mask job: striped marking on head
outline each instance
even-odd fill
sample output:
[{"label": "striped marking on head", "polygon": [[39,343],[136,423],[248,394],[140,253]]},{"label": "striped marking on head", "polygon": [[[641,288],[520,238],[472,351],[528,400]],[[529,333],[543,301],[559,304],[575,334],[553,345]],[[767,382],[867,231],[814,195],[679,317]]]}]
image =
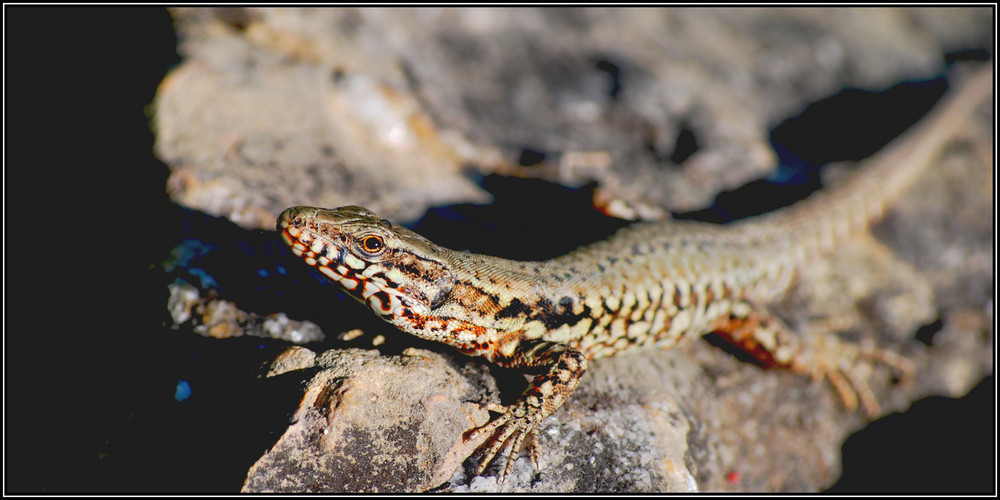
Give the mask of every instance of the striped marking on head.
[{"label": "striped marking on head", "polygon": [[287,218],[283,217],[278,220],[278,226],[282,240],[296,256],[302,258],[306,264],[316,269],[327,278],[338,284],[351,295],[371,308],[374,313],[390,321],[404,313],[404,294],[391,286],[377,265],[370,264],[340,248],[318,235],[294,225]]}]

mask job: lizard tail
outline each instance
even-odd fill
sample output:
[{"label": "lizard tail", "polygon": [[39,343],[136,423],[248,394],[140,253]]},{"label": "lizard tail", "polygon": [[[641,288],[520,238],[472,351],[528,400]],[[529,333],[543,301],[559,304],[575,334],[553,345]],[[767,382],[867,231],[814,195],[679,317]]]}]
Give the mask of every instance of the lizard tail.
[{"label": "lizard tail", "polygon": [[951,92],[909,131],[893,141],[866,161],[868,165],[845,181],[829,190],[820,192],[788,208],[737,223],[745,233],[764,238],[790,238],[801,258],[831,249],[839,242],[862,230],[882,215],[883,210],[905,192],[933,162],[936,156],[983,101],[993,95],[993,64],[991,62],[978,70],[956,91]]}]

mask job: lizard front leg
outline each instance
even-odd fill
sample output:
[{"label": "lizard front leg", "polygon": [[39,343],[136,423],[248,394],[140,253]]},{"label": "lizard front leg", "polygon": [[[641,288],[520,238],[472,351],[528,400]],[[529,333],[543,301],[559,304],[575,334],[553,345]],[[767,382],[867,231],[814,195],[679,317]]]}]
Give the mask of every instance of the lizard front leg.
[{"label": "lizard front leg", "polygon": [[530,436],[531,457],[536,471],[538,470],[537,447],[537,432],[543,420],[561,407],[578,384],[587,367],[587,358],[580,351],[564,344],[545,341],[520,341],[513,350],[513,355],[504,355],[499,353],[509,349],[497,348],[494,362],[508,368],[529,368],[548,367],[547,371],[536,376],[514,404],[506,407],[496,404],[487,405],[488,410],[499,413],[500,416],[484,425],[470,431],[465,436],[466,441],[473,440],[485,434],[490,436],[479,449],[484,451],[475,475],[480,475],[507,441],[511,441],[498,482],[502,484],[514,464],[513,458],[519,451],[525,439]]}]

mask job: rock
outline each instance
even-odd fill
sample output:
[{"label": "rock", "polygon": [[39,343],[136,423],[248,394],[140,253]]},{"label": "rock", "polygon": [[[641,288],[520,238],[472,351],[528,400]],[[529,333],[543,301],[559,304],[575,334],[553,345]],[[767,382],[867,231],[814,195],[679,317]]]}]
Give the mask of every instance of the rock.
[{"label": "rock", "polygon": [[[155,104],[156,152],[171,167],[170,193],[177,202],[253,228],[273,229],[275,215],[288,206],[362,204],[399,223],[413,222],[433,205],[483,202],[486,198],[468,172],[542,179],[575,188],[593,183],[593,199],[603,211],[622,217],[651,218],[707,206],[717,194],[768,174],[776,165],[766,131],[804,106],[847,85],[878,89],[907,78],[926,78],[942,71],[943,53],[987,45],[993,30],[988,9],[583,9],[577,10],[175,9],[186,60],[163,82]],[[292,351],[272,365],[272,376],[316,370],[291,426],[248,474],[245,491],[529,491],[533,492],[816,491],[833,484],[840,472],[840,447],[845,437],[866,424],[861,414],[844,411],[831,387],[789,373],[763,370],[703,341],[672,350],[595,360],[574,395],[541,428],[540,474],[522,454],[502,488],[495,483],[496,464],[482,477],[471,477],[474,443],[462,443],[462,434],[489,418],[481,404],[516,398],[524,381],[437,345],[415,342],[406,356],[379,345],[382,355],[370,350]],[[845,322],[844,337],[903,353],[918,366],[916,380],[903,386],[883,364],[864,365],[884,415],[930,394],[961,395],[993,369],[992,198],[990,116],[985,116],[873,230],[874,238],[859,238],[808,270],[778,312],[797,330],[808,336],[820,318]],[[322,323],[327,335],[358,328],[342,305],[298,306],[294,321]],[[209,323],[234,336],[251,316],[224,295]],[[177,323],[204,316],[197,293],[177,289],[171,304]],[[540,201],[521,196],[519,203],[533,207]],[[378,338],[389,331],[363,326]]]},{"label": "rock", "polygon": [[[169,182],[171,196],[183,205],[230,218],[247,228],[272,228],[275,214],[292,205],[334,206],[361,204],[399,223],[415,220],[431,206],[489,199],[467,176],[467,170],[544,179],[575,187],[596,181],[595,201],[612,216],[649,218],[706,207],[717,193],[767,175],[776,164],[766,131],[803,105],[849,85],[878,88],[906,78],[928,77],[942,70],[940,53],[984,44],[992,32],[988,12],[971,9],[601,9],[480,11],[475,9],[180,9],[174,10],[186,60],[162,83],[155,102],[156,152],[174,171]],[[538,157],[524,165],[525,151]]]},{"label": "rock", "polygon": [[[833,484],[840,472],[839,448],[845,437],[867,423],[861,413],[844,410],[830,385],[778,370],[762,370],[702,341],[667,351],[649,351],[594,361],[572,398],[545,422],[540,434],[540,474],[536,474],[526,453],[519,454],[512,472],[501,488],[496,483],[496,463],[481,477],[470,477],[479,457],[462,464],[475,447],[461,445],[462,433],[486,421],[480,405],[498,398],[484,361],[468,359],[442,346],[439,350],[411,349],[408,356],[380,356],[372,351],[327,351],[316,361],[339,371],[315,376],[296,415],[297,421],[251,471],[247,491],[518,491],[523,492],[814,491]],[[990,255],[988,237],[988,221],[984,217],[929,219],[923,190],[966,189],[982,165],[969,148],[956,147],[874,230],[885,243],[868,236],[849,243],[802,274],[798,285],[777,310],[803,335],[815,334],[815,318],[851,318],[845,330],[854,339],[905,354],[918,367],[915,381],[900,386],[886,365],[865,363],[862,367],[882,407],[882,414],[905,410],[912,401],[934,394],[960,396],[992,370],[992,334],[987,295],[991,274],[979,267]],[[956,295],[954,281],[942,279],[936,267],[916,267],[943,245],[961,249],[966,258],[951,265],[967,291]],[[964,199],[937,192],[955,213],[971,213],[991,195],[984,189],[970,189]],[[503,385],[499,395],[511,399],[524,387]],[[940,322],[931,339],[921,342],[918,332]],[[335,394],[317,409],[318,392]],[[358,449],[359,440],[381,443],[378,447]],[[911,238],[924,240],[920,248],[911,247]]]},{"label": "rock", "polygon": [[322,330],[313,322],[293,320],[283,313],[275,313],[264,316],[239,309],[235,303],[217,298],[204,298],[196,287],[180,280],[168,285],[170,296],[168,305],[175,325],[179,326],[184,325],[189,326],[194,332],[207,337],[226,338],[246,335],[284,340],[297,344],[322,341],[324,337]]},{"label": "rock", "polygon": [[[495,481],[498,465],[492,465],[483,477],[471,477],[477,457],[460,467],[462,457],[475,447],[460,445],[462,433],[486,420],[478,404],[497,400],[491,377],[483,377],[484,360],[469,360],[447,349],[409,351],[424,364],[406,364],[403,357],[380,357],[366,350],[362,365],[386,362],[400,370],[377,375],[360,368],[354,372],[367,392],[350,400],[387,400],[392,409],[359,406],[353,410],[368,417],[345,416],[351,405],[341,405],[316,427],[305,426],[316,384],[328,384],[331,376],[317,377],[298,412],[299,420],[267,456],[255,468],[250,477],[262,474],[261,467],[297,467],[318,460],[291,459],[290,443],[304,443],[313,454],[323,426],[352,425],[361,436],[374,424],[410,443],[436,443],[396,461],[381,458],[376,449],[352,453],[351,441],[329,443],[324,461],[339,464],[349,455],[358,468],[380,476],[385,482],[338,479],[315,482],[316,471],[294,473],[282,468],[287,490],[324,488],[364,491],[581,491],[604,492],[699,491],[813,491],[831,485],[840,474],[839,448],[845,437],[866,424],[860,412],[846,412],[831,387],[784,371],[762,370],[702,341],[668,351],[652,351],[595,360],[572,397],[542,426],[539,475],[525,453],[520,455],[502,488]],[[885,243],[868,236],[846,244],[830,257],[805,270],[795,288],[778,310],[797,331],[805,335],[831,334],[816,328],[816,318],[849,318],[845,331],[851,339],[905,354],[917,367],[916,380],[901,386],[889,366],[861,362],[884,414],[905,410],[912,401],[934,394],[960,396],[992,370],[992,332],[987,307],[990,274],[980,267],[992,252],[987,240],[989,223],[983,217],[935,219],[927,217],[924,189],[962,188],[982,165],[968,148],[956,147],[941,160],[942,169],[932,172],[874,230]],[[423,386],[441,376],[463,389],[439,401],[453,416],[442,418],[411,402],[403,404],[397,398],[430,398]],[[961,249],[967,259],[952,262],[954,274],[967,290],[956,295],[954,281],[942,280],[937,268],[915,267],[943,245]],[[938,192],[955,213],[970,213],[990,196],[986,191],[972,189],[964,199]],[[524,384],[500,391],[500,396],[514,397]],[[939,328],[928,341],[921,332],[937,322]],[[439,418],[455,423],[447,428],[429,426]],[[411,463],[428,464],[417,480]],[[466,363],[461,381],[452,363]],[[274,487],[247,480],[255,491]],[[923,239],[922,249],[910,246],[911,238]],[[349,357],[331,350],[323,356]],[[413,393],[400,396],[400,384]],[[917,232],[899,230],[917,225]],[[388,443],[390,453],[401,445]]]},{"label": "rock", "polygon": [[[469,483],[468,470],[460,467],[479,442],[463,443],[462,433],[486,422],[487,414],[480,403],[497,392],[480,364],[469,362],[459,369],[446,354],[409,348],[401,356],[380,356],[377,352],[359,349],[331,350],[319,355],[298,346],[278,357],[267,376],[290,373],[290,363],[303,370],[319,370],[309,382],[292,424],[272,448],[249,470],[244,492],[417,492],[439,487],[438,491],[495,491],[495,478],[477,478]],[[548,426],[541,438],[545,458],[541,480],[534,482],[531,462],[523,455],[503,489],[518,491],[693,491],[697,484],[684,463],[688,422],[671,397],[662,395],[644,402],[597,395],[615,394],[623,383],[598,375],[589,394],[569,408],[568,422]]]},{"label": "rock", "polygon": [[[350,349],[328,351],[315,357],[314,367],[319,370],[308,384],[300,406],[293,418],[293,423],[273,447],[250,469],[243,492],[358,492],[379,493],[427,490],[447,480],[471,451],[460,438],[462,432],[486,421],[486,412],[473,402],[479,395],[476,387],[467,380],[467,370],[458,369],[442,354],[417,350],[407,351],[403,356],[383,357],[375,351]],[[272,376],[288,371],[272,368]]]}]

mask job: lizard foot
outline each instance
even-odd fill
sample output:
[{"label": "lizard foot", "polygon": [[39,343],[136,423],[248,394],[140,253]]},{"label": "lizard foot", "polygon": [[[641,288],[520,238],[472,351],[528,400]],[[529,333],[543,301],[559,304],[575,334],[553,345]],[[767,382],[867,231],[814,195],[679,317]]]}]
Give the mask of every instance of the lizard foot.
[{"label": "lizard foot", "polygon": [[863,413],[869,418],[876,418],[881,412],[881,407],[865,377],[859,374],[857,368],[858,360],[867,359],[888,365],[899,373],[899,383],[906,385],[912,380],[915,369],[911,361],[897,353],[865,345],[861,346],[837,342],[835,347],[827,347],[817,354],[808,367],[800,365],[793,366],[793,370],[812,373],[813,378],[825,378],[835,389],[844,407],[851,411],[858,409],[859,405]]},{"label": "lizard foot", "polygon": [[914,370],[912,363],[901,355],[887,350],[875,348],[870,342],[859,344],[843,341],[825,327],[848,325],[845,320],[831,320],[821,324],[815,324],[807,329],[811,334],[804,337],[792,333],[782,320],[765,309],[749,305],[742,315],[731,314],[728,318],[720,318],[712,328],[724,339],[751,355],[764,367],[783,367],[797,373],[808,375],[815,379],[827,379],[835,389],[845,408],[853,411],[860,407],[869,419],[880,415],[881,408],[864,375],[860,374],[865,359],[885,364],[899,371],[901,383],[907,383],[912,377]]},{"label": "lizard foot", "polygon": [[481,460],[475,474],[477,476],[482,474],[508,441],[512,444],[501,455],[504,461],[502,469],[498,478],[498,484],[502,484],[512,469],[515,457],[524,443],[525,439],[530,437],[529,447],[534,468],[538,471],[538,452],[537,431],[540,420],[535,409],[524,401],[520,401],[508,407],[493,403],[487,404],[486,409],[492,412],[500,413],[500,416],[484,425],[470,431],[466,434],[465,441],[472,441],[485,434],[491,435],[480,448],[483,452]]},{"label": "lizard foot", "polygon": [[515,403],[507,407],[497,404],[488,404],[485,409],[501,414],[497,418],[467,433],[466,442],[485,436],[489,436],[481,447],[483,454],[476,475],[481,474],[507,442],[511,442],[510,447],[503,453],[504,465],[497,482],[501,485],[512,469],[515,458],[528,436],[534,469],[539,471],[537,433],[544,419],[560,408],[579,382],[587,367],[587,358],[583,353],[564,344],[545,341],[519,341],[515,354],[511,357],[510,366],[527,368],[548,367],[545,372],[537,375]]}]

